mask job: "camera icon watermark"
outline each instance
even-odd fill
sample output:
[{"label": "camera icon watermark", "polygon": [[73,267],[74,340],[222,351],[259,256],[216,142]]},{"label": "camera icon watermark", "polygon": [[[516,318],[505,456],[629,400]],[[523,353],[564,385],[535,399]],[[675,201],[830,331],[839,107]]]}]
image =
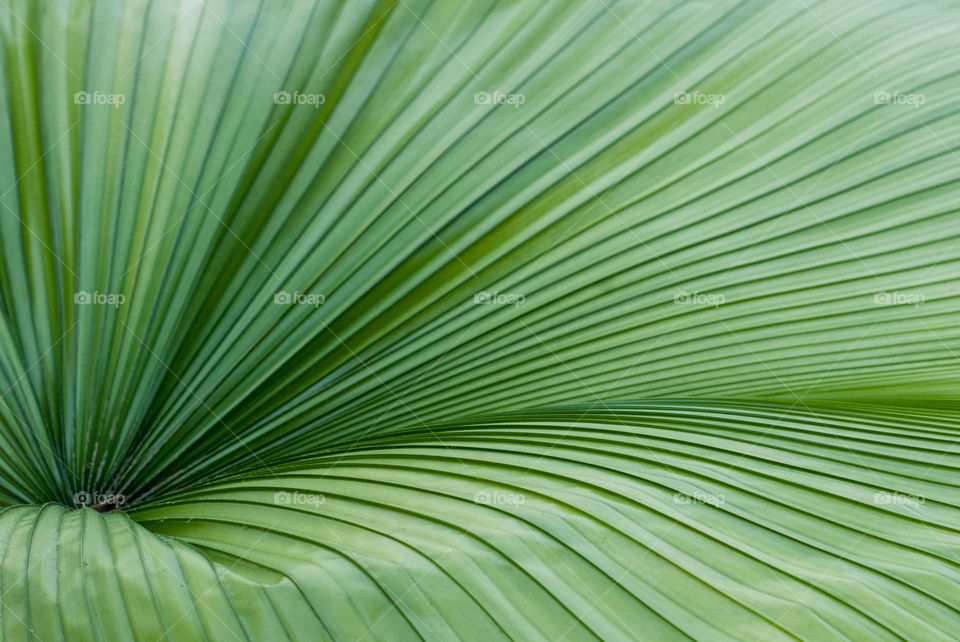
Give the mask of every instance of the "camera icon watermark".
[{"label": "camera icon watermark", "polygon": [[918,108],[926,102],[926,96],[920,93],[904,94],[897,91],[892,92],[886,91],[879,91],[873,94],[874,105],[906,105]]},{"label": "camera icon watermark", "polygon": [[107,305],[117,308],[125,303],[126,299],[125,295],[118,293],[101,293],[96,291],[92,293],[84,291],[79,291],[74,293],[74,303],[77,305]]},{"label": "camera icon watermark", "polygon": [[511,305],[517,308],[525,302],[525,296],[521,294],[511,293],[504,293],[497,291],[492,292],[482,291],[476,293],[473,300],[474,304],[483,305]]},{"label": "camera icon watermark", "polygon": [[306,93],[298,91],[290,92],[281,90],[274,93],[273,98],[274,104],[281,105],[308,105],[318,109],[325,103],[325,95],[321,93]]},{"label": "camera icon watermark", "polygon": [[525,503],[525,495],[518,493],[513,493],[494,490],[485,490],[477,492],[474,496],[474,502],[478,504],[493,506],[505,506],[516,507]]},{"label": "camera icon watermark", "polygon": [[317,308],[325,303],[326,299],[325,295],[317,293],[302,293],[298,291],[292,293],[285,291],[279,291],[274,294],[273,303],[280,305],[311,305]]},{"label": "camera icon watermark", "polygon": [[708,306],[717,308],[726,302],[726,298],[724,294],[720,293],[711,293],[678,291],[674,295],[673,300],[675,304],[682,305],[689,305]]},{"label": "camera icon watermark", "polygon": [[896,492],[880,491],[873,494],[873,503],[877,505],[903,505],[916,507],[925,502],[926,498],[920,495],[913,495]]},{"label": "camera icon watermark", "polygon": [[726,102],[726,95],[722,94],[707,94],[696,91],[691,93],[686,91],[681,91],[674,94],[673,101],[676,105],[685,105],[712,106],[717,109]]},{"label": "camera icon watermark", "polygon": [[108,506],[121,507],[127,504],[127,497],[122,494],[110,492],[98,492],[80,491],[73,494],[73,501],[75,505],[83,507],[88,507]]},{"label": "camera icon watermark", "polygon": [[716,494],[702,493],[697,491],[692,494],[678,492],[672,497],[675,504],[705,504],[717,507],[725,503],[725,496],[721,494]]},{"label": "camera icon watermark", "polygon": [[873,301],[875,305],[908,305],[918,307],[925,302],[925,295],[918,293],[900,292],[896,291],[892,292],[881,291],[873,294]]},{"label": "camera icon watermark", "polygon": [[73,99],[75,105],[109,105],[117,109],[126,102],[126,98],[124,94],[112,94],[96,91],[92,92],[82,91],[75,92]]},{"label": "camera icon watermark", "polygon": [[511,105],[516,108],[525,103],[526,99],[525,95],[521,93],[505,93],[498,91],[491,92],[481,91],[474,94],[474,104],[479,105]]},{"label": "camera icon watermark", "polygon": [[316,508],[325,503],[326,499],[323,494],[313,493],[304,493],[297,491],[290,492],[288,491],[278,491],[274,493],[274,504],[278,505],[295,506],[311,506]]}]

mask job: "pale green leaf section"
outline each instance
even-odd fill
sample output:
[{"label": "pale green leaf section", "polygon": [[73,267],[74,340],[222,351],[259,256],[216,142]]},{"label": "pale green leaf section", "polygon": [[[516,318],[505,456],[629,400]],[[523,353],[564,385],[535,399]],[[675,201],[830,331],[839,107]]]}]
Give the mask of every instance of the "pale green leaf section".
[{"label": "pale green leaf section", "polygon": [[960,415],[855,406],[812,411],[771,404],[664,402],[594,410],[579,408],[512,416],[395,437],[203,488],[123,515],[49,507],[13,507],[0,514],[0,535],[7,552],[0,567],[0,588],[5,596],[4,624],[15,639],[29,626],[39,639],[269,639],[463,639],[586,640],[590,639],[819,640],[949,640],[960,625],[955,593],[960,577],[960,507],[957,503]]}]

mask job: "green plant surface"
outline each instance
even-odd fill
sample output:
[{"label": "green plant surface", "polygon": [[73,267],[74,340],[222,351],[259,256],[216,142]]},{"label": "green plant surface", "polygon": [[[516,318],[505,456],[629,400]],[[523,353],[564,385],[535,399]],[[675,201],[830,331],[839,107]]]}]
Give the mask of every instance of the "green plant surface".
[{"label": "green plant surface", "polygon": [[501,640],[956,640],[960,634],[960,546],[957,276],[960,271],[960,2],[893,0],[555,0],[0,0],[0,628],[3,640]]}]

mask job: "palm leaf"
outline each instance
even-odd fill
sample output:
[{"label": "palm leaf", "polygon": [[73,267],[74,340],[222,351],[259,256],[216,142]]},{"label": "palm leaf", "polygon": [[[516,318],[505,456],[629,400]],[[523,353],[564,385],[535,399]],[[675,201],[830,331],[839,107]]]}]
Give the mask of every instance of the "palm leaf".
[{"label": "palm leaf", "polygon": [[960,121],[957,3],[728,1],[717,2],[315,1],[2,0],[0,10],[0,407],[0,626],[11,639],[724,639],[953,639],[957,630],[956,376],[957,165]]}]

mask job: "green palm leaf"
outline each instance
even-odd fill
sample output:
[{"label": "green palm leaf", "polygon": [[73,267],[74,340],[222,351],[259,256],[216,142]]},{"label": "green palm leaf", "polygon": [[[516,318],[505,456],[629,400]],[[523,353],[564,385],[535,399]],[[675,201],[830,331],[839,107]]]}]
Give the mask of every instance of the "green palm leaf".
[{"label": "green palm leaf", "polygon": [[960,6],[953,2],[620,2],[211,0],[1,0],[0,13],[0,484],[0,625],[9,639],[764,639],[954,639],[959,630],[956,363],[957,184],[960,137]]}]

